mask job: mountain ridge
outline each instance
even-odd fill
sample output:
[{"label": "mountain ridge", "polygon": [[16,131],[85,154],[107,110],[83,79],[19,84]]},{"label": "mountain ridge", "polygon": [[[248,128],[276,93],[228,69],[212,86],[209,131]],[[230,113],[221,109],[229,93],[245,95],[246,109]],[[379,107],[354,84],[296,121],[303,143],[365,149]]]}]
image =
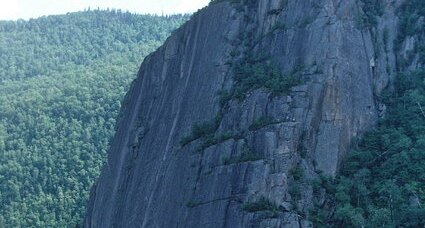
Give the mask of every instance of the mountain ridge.
[{"label": "mountain ridge", "polygon": [[[310,0],[247,0],[243,1],[215,1],[197,14],[167,40],[165,44],[143,62],[138,77],[127,95],[126,106],[122,110],[123,116],[109,154],[108,162],[92,192],[84,225],[88,227],[132,226],[151,227],[311,227],[314,223],[308,218],[316,197],[314,182],[324,176],[336,176],[355,139],[375,127],[385,115],[386,105],[379,97],[385,89],[391,89],[398,71],[401,53],[406,53],[406,48],[395,50],[394,42],[398,37],[398,17],[396,13],[403,1],[333,0],[320,1]],[[145,98],[139,103],[139,97]]]}]

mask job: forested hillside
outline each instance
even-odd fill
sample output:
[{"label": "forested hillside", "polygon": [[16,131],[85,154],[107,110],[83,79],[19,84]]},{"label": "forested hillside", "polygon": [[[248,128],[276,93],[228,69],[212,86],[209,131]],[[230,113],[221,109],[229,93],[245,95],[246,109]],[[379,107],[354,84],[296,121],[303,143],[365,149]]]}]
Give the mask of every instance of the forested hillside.
[{"label": "forested hillside", "polygon": [[164,17],[135,15],[118,11],[100,11],[96,10],[57,16],[44,17],[27,21],[0,21],[0,226],[13,227],[74,227],[81,221],[90,188],[97,176],[100,168],[104,162],[109,141],[114,132],[115,119],[120,107],[120,103],[131,81],[135,78],[139,65],[145,56],[161,44],[170,33],[188,19],[188,15],[180,15]]},{"label": "forested hillside", "polygon": [[422,205],[425,200],[425,114],[422,110],[425,103],[425,73],[422,69],[411,73],[399,75],[395,93],[389,93],[383,98],[390,107],[388,115],[376,130],[370,132],[357,143],[355,149],[345,163],[340,176],[334,179],[324,177],[315,183],[316,194],[320,195],[319,187],[324,186],[329,201],[321,202],[316,202],[318,209],[312,211],[312,217],[317,227],[425,227],[425,209]]},{"label": "forested hillside", "polygon": [[393,87],[388,89],[379,98],[388,108],[385,118],[381,119],[377,128],[369,132],[356,143],[350,155],[344,163],[339,176],[332,179],[324,177],[315,183],[316,195],[320,195],[319,186],[325,187],[328,200],[316,202],[317,209],[313,211],[312,217],[317,227],[425,227],[425,221],[425,163],[425,71],[424,67],[425,59],[425,29],[423,19],[425,15],[425,0],[410,0],[403,3],[397,13],[400,19],[400,30],[395,43],[395,48],[397,52],[405,45],[403,41],[407,39],[416,40],[413,50],[409,52],[408,57],[399,56],[399,71]]}]

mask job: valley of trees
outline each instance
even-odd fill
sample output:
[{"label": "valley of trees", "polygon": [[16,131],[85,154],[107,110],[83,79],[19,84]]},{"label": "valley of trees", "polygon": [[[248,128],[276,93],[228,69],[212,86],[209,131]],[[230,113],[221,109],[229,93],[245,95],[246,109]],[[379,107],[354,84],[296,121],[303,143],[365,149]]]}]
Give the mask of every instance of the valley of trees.
[{"label": "valley of trees", "polygon": [[[188,19],[188,15],[166,16],[138,15],[114,10],[110,11],[91,10],[64,15],[44,17],[27,21],[0,21],[0,227],[80,227],[90,189],[105,161],[108,146],[115,131],[115,121],[121,106],[120,102],[133,80],[144,57],[161,45],[169,34]],[[425,227],[425,70],[421,68],[406,72],[405,68],[412,61],[404,60],[400,64],[400,72],[394,86],[377,98],[388,107],[385,118],[381,119],[376,128],[354,143],[354,147],[336,178],[322,177],[311,184],[316,198],[315,207],[309,215],[316,227]],[[282,93],[296,83],[290,78],[275,82],[280,74],[267,65],[242,65],[235,73],[252,74],[253,78],[235,77],[236,91],[223,91],[220,95],[223,108],[229,99],[242,97],[245,92],[257,87],[266,87],[273,92]],[[420,63],[425,63],[425,29],[419,21],[425,17],[425,0],[410,0],[398,12],[401,25],[400,34],[396,42],[396,50],[407,37],[414,36],[419,40],[412,55],[418,54]],[[217,119],[195,126],[192,134],[182,140],[182,146],[198,138],[205,138],[206,144],[216,142],[228,136],[216,137]],[[365,14],[364,25],[373,26],[377,23],[373,17],[382,13],[379,1],[363,0],[365,4],[374,4]],[[261,210],[277,211],[279,207],[265,199],[244,206],[244,210],[250,212]],[[253,129],[273,121],[269,119],[260,119],[251,125]],[[301,179],[303,175],[300,170],[293,170],[291,174],[295,179]],[[258,159],[249,154],[241,160]],[[228,159],[227,164],[236,162]]]},{"label": "valley of trees", "polygon": [[118,11],[89,10],[84,12],[72,13],[64,15],[43,17],[26,21],[0,21],[0,227],[75,227],[81,223],[90,189],[106,159],[106,153],[110,140],[114,133],[115,123],[120,107],[120,103],[131,82],[136,76],[140,64],[145,56],[157,48],[169,35],[175,29],[188,19],[188,15],[165,16],[139,15]]}]

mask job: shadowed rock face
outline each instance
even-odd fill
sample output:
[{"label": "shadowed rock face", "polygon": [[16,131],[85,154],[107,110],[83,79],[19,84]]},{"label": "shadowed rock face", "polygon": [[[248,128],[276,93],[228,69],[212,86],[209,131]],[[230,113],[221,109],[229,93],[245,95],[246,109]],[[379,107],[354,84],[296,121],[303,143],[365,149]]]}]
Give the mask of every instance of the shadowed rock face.
[{"label": "shadowed rock face", "polygon": [[[386,4],[386,12],[373,30],[358,25],[362,5],[355,0],[251,0],[243,6],[226,0],[215,3],[197,13],[193,18],[171,36],[162,47],[146,58],[124,102],[116,134],[109,152],[108,161],[92,191],[84,224],[89,227],[307,227],[311,225],[305,217],[312,204],[312,189],[310,183],[320,172],[334,176],[342,159],[349,149],[352,139],[373,126],[383,105],[377,103],[375,97],[389,84],[395,71],[395,55],[376,46],[382,40],[382,32],[385,27],[392,41],[395,37],[397,20],[393,13],[394,5]],[[285,73],[295,72],[302,82],[285,95],[275,96],[263,89],[251,90],[243,101],[231,100],[223,114],[216,135],[222,135],[228,132],[238,132],[238,136],[204,146],[201,138],[182,147],[179,143],[182,138],[190,134],[193,124],[213,119],[220,110],[218,91],[232,88],[234,71],[232,61],[243,57],[233,54],[247,48],[257,55],[264,54]],[[264,115],[274,120],[256,128],[249,127]],[[261,199],[271,202],[272,207],[248,209]],[[253,46],[244,47],[244,39],[254,39]],[[376,68],[370,66],[371,59],[375,59]],[[301,180],[294,170],[303,173]],[[393,50],[391,40],[387,50]]]}]

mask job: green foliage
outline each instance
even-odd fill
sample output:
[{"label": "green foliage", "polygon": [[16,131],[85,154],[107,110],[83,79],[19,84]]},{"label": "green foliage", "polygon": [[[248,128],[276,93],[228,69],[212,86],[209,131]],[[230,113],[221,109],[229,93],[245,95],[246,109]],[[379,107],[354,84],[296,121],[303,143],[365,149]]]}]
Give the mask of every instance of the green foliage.
[{"label": "green foliage", "polygon": [[188,144],[193,141],[201,138],[206,139],[213,139],[221,121],[222,116],[218,114],[213,120],[203,122],[194,124],[192,127],[191,134],[182,138],[180,141],[180,144],[182,147]]},{"label": "green foliage", "polygon": [[[341,204],[343,205],[338,205],[334,216],[336,220],[343,221],[342,223],[341,223],[343,227],[364,227],[364,223],[365,223],[364,219],[362,215],[362,210],[358,208],[354,208],[349,204]],[[385,226],[383,227],[387,227],[389,226]]]},{"label": "green foliage", "polygon": [[384,1],[382,0],[361,0],[363,4],[363,9],[364,15],[362,15],[362,24],[367,27],[376,26],[377,24],[377,17],[383,15],[385,9],[384,6]]},{"label": "green foliage", "polygon": [[[262,88],[266,89],[276,96],[287,93],[291,87],[299,84],[299,79],[295,77],[295,73],[285,77],[276,66],[270,64],[258,63],[249,64],[247,62],[244,64],[240,64],[236,65],[234,75],[234,84],[232,90],[222,90],[218,92],[220,108],[219,112],[214,119],[193,125],[190,135],[184,137],[180,140],[180,144],[182,147],[198,139],[202,139],[205,142],[203,148],[216,144],[233,137],[224,137],[224,140],[219,140],[221,136],[217,137],[215,134],[220,125],[224,112],[228,107],[229,102],[233,99],[243,100],[248,92],[257,89]],[[256,120],[249,128],[249,130],[253,131],[277,122],[267,117],[263,117]]]},{"label": "green foliage", "polygon": [[234,90],[234,95],[233,95],[236,99],[243,100],[248,92],[257,89],[264,88],[269,91],[275,96],[284,94],[289,92],[290,88],[299,84],[298,78],[293,74],[287,76],[283,75],[277,66],[272,64],[269,64],[261,62],[256,62],[259,60],[247,60],[241,63],[240,63],[235,66],[235,73],[234,77],[235,83],[233,90]]},{"label": "green foliage", "polygon": [[400,9],[399,13],[401,18],[400,23],[400,35],[403,36],[412,36],[424,31],[424,28],[417,23],[420,17],[423,17],[425,14],[425,2],[421,0],[411,0],[405,2]]},{"label": "green foliage", "polygon": [[277,123],[279,122],[270,117],[264,116],[261,117],[257,118],[249,127],[248,129],[251,131],[254,131],[262,128],[271,124]]},{"label": "green foliage", "polygon": [[299,181],[303,179],[304,177],[304,171],[300,165],[298,165],[296,166],[289,171],[290,175],[291,174],[295,181]]},{"label": "green foliage", "polygon": [[89,11],[59,16],[52,16],[26,21],[0,21],[0,203],[0,213],[5,227],[74,227],[81,222],[90,189],[106,159],[106,154],[120,107],[120,103],[131,82],[135,78],[138,67],[143,58],[161,44],[170,32],[186,20],[186,16],[161,17],[136,15],[117,11]]},{"label": "green foliage", "polygon": [[[256,26],[250,26],[251,28],[246,31],[240,33],[238,38],[239,42],[234,49],[229,53],[231,58],[227,63],[232,65],[233,83],[232,88],[218,91],[220,109],[217,115],[223,116],[229,105],[230,101],[234,100],[243,101],[249,92],[258,89],[263,89],[275,96],[283,95],[289,92],[290,88],[299,84],[299,77],[296,77],[295,72],[289,75],[283,75],[278,65],[272,64],[270,58],[267,53],[254,53],[253,48],[265,37],[254,37]],[[202,139],[204,143],[201,149],[219,143],[232,137],[215,136],[221,122],[221,117],[217,123],[217,117],[216,119],[193,125],[190,135],[184,137],[179,141],[182,147],[198,139]],[[242,11],[254,8],[259,3],[255,0],[212,0],[209,4],[215,4],[221,2],[228,1],[233,4],[237,11]],[[244,17],[245,23],[252,23],[255,19],[248,13]],[[285,29],[285,25],[276,24],[272,31],[279,29]],[[281,10],[268,12],[271,14],[278,14]],[[258,127],[255,122],[251,129],[254,130]],[[265,123],[256,123],[260,125]],[[216,140],[221,138],[223,140]]]},{"label": "green foliage", "polygon": [[208,135],[203,138],[203,142],[201,148],[201,150],[217,144],[221,143],[230,139],[240,139],[241,137],[239,133],[231,132],[226,132],[224,133],[216,134],[212,134]]},{"label": "green foliage", "polygon": [[314,209],[310,211],[309,217],[310,221],[314,224],[314,227],[323,228],[327,228],[329,227],[327,223],[328,222],[327,215],[326,211],[318,208],[314,208]]},{"label": "green foliage", "polygon": [[293,201],[295,205],[297,200],[301,199],[301,190],[299,184],[300,183],[294,183],[289,187],[288,192],[291,196]]},{"label": "green foliage", "polygon": [[168,18],[156,16],[136,15],[119,11],[88,11],[58,16],[52,16],[26,21],[1,21],[0,26],[0,68],[0,82],[6,79],[13,80],[44,75],[62,70],[65,66],[74,65],[90,65],[94,60],[107,57],[112,54],[123,53],[133,53],[127,57],[133,62],[142,60],[139,53],[146,53],[147,49],[151,50],[158,46],[169,34],[185,20],[188,16],[172,16]]},{"label": "green foliage", "polygon": [[275,203],[264,197],[261,197],[260,199],[254,202],[248,202],[243,205],[243,210],[249,212],[253,212],[266,211],[275,212],[275,214],[278,210],[278,206]]},{"label": "green foliage", "polygon": [[395,94],[384,98],[389,108],[389,112],[377,129],[366,134],[344,164],[341,174],[334,182],[334,190],[329,190],[329,195],[336,205],[335,214],[326,222],[335,227],[423,227],[425,223],[425,209],[421,206],[425,200],[425,115],[422,107],[425,103],[425,70],[398,75]]},{"label": "green foliage", "polygon": [[[401,49],[401,46],[404,40],[409,36],[417,36],[417,39],[421,41],[416,44],[416,48],[415,53],[419,53],[421,63],[425,63],[425,51],[424,44],[422,41],[425,36],[425,31],[424,22],[419,19],[425,17],[425,1],[419,0],[410,0],[404,2],[400,9],[398,13],[400,20],[399,33],[397,39],[395,43],[395,48],[397,51]],[[401,68],[405,67],[402,63]]]},{"label": "green foliage", "polygon": [[233,95],[232,93],[226,90],[221,90],[218,92],[219,98],[219,102],[221,109],[226,109],[228,105],[228,104],[231,100]]},{"label": "green foliage", "polygon": [[223,161],[222,161],[224,165],[228,165],[240,163],[255,161],[263,159],[263,157],[253,152],[248,146],[244,145],[243,149],[242,147],[242,152],[240,156],[236,156],[223,158]]}]

